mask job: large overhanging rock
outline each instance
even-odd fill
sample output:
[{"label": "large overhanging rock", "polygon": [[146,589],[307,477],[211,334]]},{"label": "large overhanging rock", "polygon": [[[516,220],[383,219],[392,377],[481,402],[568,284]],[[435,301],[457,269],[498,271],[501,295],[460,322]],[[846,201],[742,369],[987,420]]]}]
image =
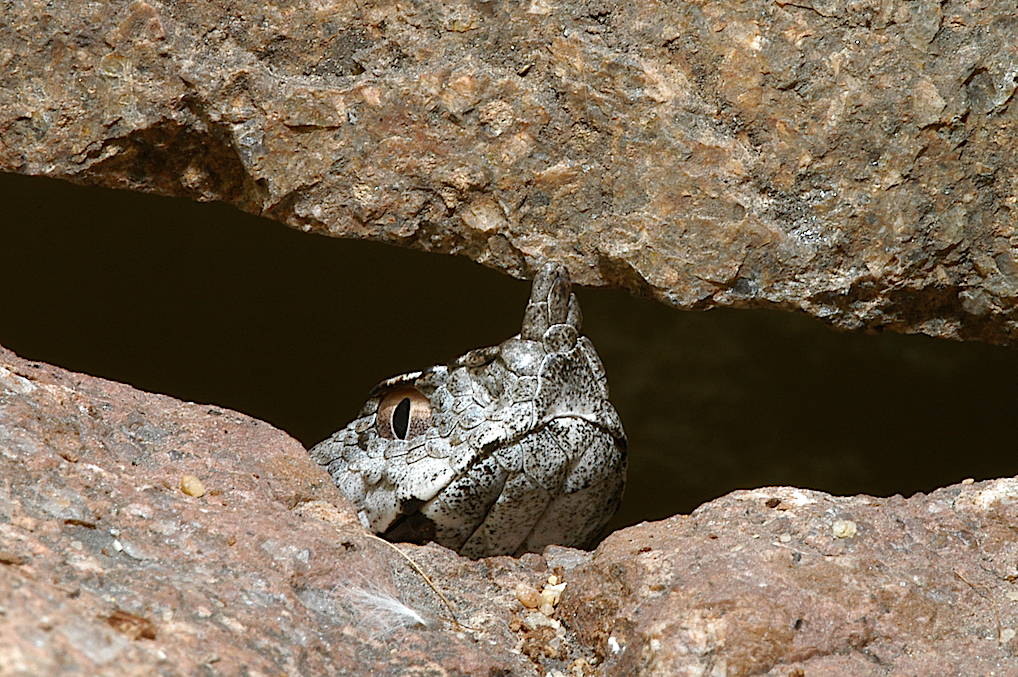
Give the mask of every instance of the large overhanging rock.
[{"label": "large overhanging rock", "polygon": [[[1016,674],[1014,645],[1018,623],[1015,525],[1018,521],[1018,480],[1008,479],[956,486],[908,499],[833,496],[789,487],[741,491],[703,505],[692,514],[620,530],[592,553],[551,546],[542,555],[470,561],[440,546],[401,546],[442,591],[462,625],[407,560],[366,533],[323,471],[295,440],[266,424],[218,407],[183,402],[19,358],[0,347],[0,675],[345,675],[612,676],[616,675],[835,676]],[[557,608],[527,610],[552,574],[566,584]]]},{"label": "large overhanging rock", "polygon": [[1017,337],[1018,260],[1016,79],[1018,27],[1011,2],[856,1],[636,3],[502,2],[370,3],[159,2],[37,3],[8,2],[0,28],[0,170],[64,177],[77,182],[226,201],[305,230],[461,254],[520,276],[548,258],[566,262],[579,283],[621,285],[685,309],[724,305],[799,308],[844,329],[890,330],[1009,343]]}]

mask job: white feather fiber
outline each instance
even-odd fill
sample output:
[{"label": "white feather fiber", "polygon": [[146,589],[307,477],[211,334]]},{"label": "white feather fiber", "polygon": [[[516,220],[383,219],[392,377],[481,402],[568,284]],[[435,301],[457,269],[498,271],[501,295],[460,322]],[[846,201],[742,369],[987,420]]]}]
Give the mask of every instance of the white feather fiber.
[{"label": "white feather fiber", "polygon": [[365,627],[370,628],[370,634],[375,637],[384,637],[397,630],[417,626],[427,628],[431,627],[431,623],[419,612],[404,603],[395,595],[377,584],[362,577],[361,584],[343,586],[341,590],[353,610]]}]

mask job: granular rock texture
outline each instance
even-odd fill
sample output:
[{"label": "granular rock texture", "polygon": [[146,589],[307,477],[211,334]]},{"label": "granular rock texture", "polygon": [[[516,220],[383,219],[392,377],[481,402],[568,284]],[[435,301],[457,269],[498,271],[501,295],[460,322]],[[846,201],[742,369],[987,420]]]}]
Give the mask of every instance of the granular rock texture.
[{"label": "granular rock texture", "polygon": [[890,675],[960,676],[975,675],[1018,676],[1015,636],[1018,629],[1018,480],[1004,479],[972,486],[957,486],[910,498],[836,497],[808,490],[773,488],[737,492],[700,507],[692,514],[626,529],[609,537],[589,561],[569,574],[572,595],[565,599],[564,619],[576,627],[582,639],[607,657],[603,674],[668,676],[705,675],[791,677],[874,677]]},{"label": "granular rock texture", "polygon": [[[435,546],[414,549],[416,559],[436,573],[462,621],[477,630],[457,630],[440,600],[397,553],[366,535],[328,477],[297,442],[266,424],[220,408],[177,401],[107,381],[28,362],[0,348],[0,675],[7,677],[62,675],[404,675],[412,667],[422,675],[537,675],[529,659],[511,651],[518,640],[509,627],[514,586],[542,575],[543,560],[500,560],[481,566]],[[419,615],[399,613],[397,600]],[[194,491],[196,479],[206,491]]]},{"label": "granular rock texture", "polygon": [[736,492],[682,516],[617,531],[591,553],[551,545],[542,555],[468,560],[443,547],[401,545],[448,599],[457,618],[405,559],[364,531],[325,473],[295,441],[264,423],[218,407],[183,402],[19,358],[0,348],[0,677],[66,675],[476,675],[487,677],[662,675],[859,677],[988,675],[1018,677],[1015,638],[1018,625],[1018,479],[957,486],[910,498],[839,497],[786,487]]},{"label": "granular rock texture", "polygon": [[0,29],[0,169],[232,203],[302,229],[464,255],[519,276],[551,258],[567,264],[578,283],[621,285],[685,309],[726,305],[796,307],[845,329],[889,330],[1009,343],[1018,338],[1018,153],[1018,103],[1018,25],[1012,1],[828,0],[629,3],[535,0],[519,3],[473,1],[352,3],[174,2],[39,3],[17,0],[5,4]]}]

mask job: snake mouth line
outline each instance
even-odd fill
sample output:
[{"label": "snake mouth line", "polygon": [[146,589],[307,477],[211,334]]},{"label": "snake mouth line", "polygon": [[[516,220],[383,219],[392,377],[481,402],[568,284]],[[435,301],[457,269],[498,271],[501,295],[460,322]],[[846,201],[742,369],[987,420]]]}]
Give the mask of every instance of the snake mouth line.
[{"label": "snake mouth line", "polygon": [[[440,493],[427,501],[419,499],[409,499],[400,504],[400,514],[386,529],[381,535],[388,540],[395,542],[406,542],[422,545],[436,539],[437,525],[421,511],[441,497]],[[456,479],[469,475],[474,468],[492,456],[497,448],[517,443],[525,437],[545,429],[551,420],[575,418],[590,424],[611,437],[625,459],[627,444],[626,437],[617,438],[604,426],[581,416],[555,416],[536,426],[505,441],[486,444],[464,469],[455,475]],[[484,515],[477,525],[464,542],[468,542],[485,523],[503,488],[499,486],[499,491],[494,499],[484,507]],[[568,463],[566,475],[573,471],[582,459],[583,454],[579,454]],[[521,538],[520,543],[513,550],[513,556],[519,556],[518,549],[533,532],[532,528]],[[522,468],[519,472],[523,474],[536,486],[541,486],[539,482]],[[535,526],[551,507],[551,500],[535,521]],[[555,490],[542,487],[540,487],[551,495]]]}]

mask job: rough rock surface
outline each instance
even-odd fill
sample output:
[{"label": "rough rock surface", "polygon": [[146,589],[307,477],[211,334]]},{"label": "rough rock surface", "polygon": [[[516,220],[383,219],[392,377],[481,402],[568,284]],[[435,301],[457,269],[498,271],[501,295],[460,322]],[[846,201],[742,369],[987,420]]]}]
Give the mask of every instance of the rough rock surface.
[{"label": "rough rock surface", "polygon": [[[552,546],[542,555],[469,561],[440,546],[402,546],[448,597],[462,626],[449,622],[449,610],[402,557],[364,532],[323,471],[295,441],[266,424],[220,408],[189,403],[24,360],[0,348],[0,677],[63,675],[554,675],[873,676],[917,674],[1018,676],[1014,634],[1018,624],[1018,480],[1007,479],[949,488],[908,499],[842,498],[787,487],[738,492],[703,506],[692,515],[625,529],[610,536],[593,554]],[[561,603],[547,615],[527,609],[553,572],[566,583]],[[385,593],[421,615],[415,620],[368,599]]]},{"label": "rough rock surface", "polygon": [[591,559],[568,576],[573,594],[564,600],[563,616],[605,659],[604,674],[812,677],[910,675],[938,676],[983,675],[1018,677],[1015,636],[1018,629],[1018,480],[1005,479],[972,485],[960,485],[909,498],[835,497],[817,492],[782,487],[737,492],[702,506],[692,514],[621,530],[604,541]]},{"label": "rough rock surface", "polygon": [[1009,1],[835,0],[630,3],[537,0],[515,3],[452,0],[434,3],[305,3],[128,1],[42,4],[19,0],[5,4],[0,31],[0,169],[228,202],[306,230],[460,254],[520,276],[548,258],[566,262],[579,284],[619,284],[685,309],[721,305],[797,307],[842,328],[899,331],[1009,343],[1018,338],[1018,158],[1017,153],[1018,20]]},{"label": "rough rock surface", "polygon": [[[413,549],[420,564],[436,571],[462,622],[479,630],[468,634],[439,619],[449,615],[437,597],[392,549],[367,537],[327,476],[296,441],[271,426],[233,412],[137,391],[127,386],[27,362],[0,348],[0,675],[18,677],[53,675],[398,675],[413,665],[424,674],[476,675],[537,674],[527,658],[511,652],[518,640],[509,628],[514,585],[539,577],[545,564],[539,558],[473,563],[437,546]],[[389,627],[407,619],[370,603],[364,593],[389,593],[420,612],[425,625],[414,622],[409,629]]]}]

